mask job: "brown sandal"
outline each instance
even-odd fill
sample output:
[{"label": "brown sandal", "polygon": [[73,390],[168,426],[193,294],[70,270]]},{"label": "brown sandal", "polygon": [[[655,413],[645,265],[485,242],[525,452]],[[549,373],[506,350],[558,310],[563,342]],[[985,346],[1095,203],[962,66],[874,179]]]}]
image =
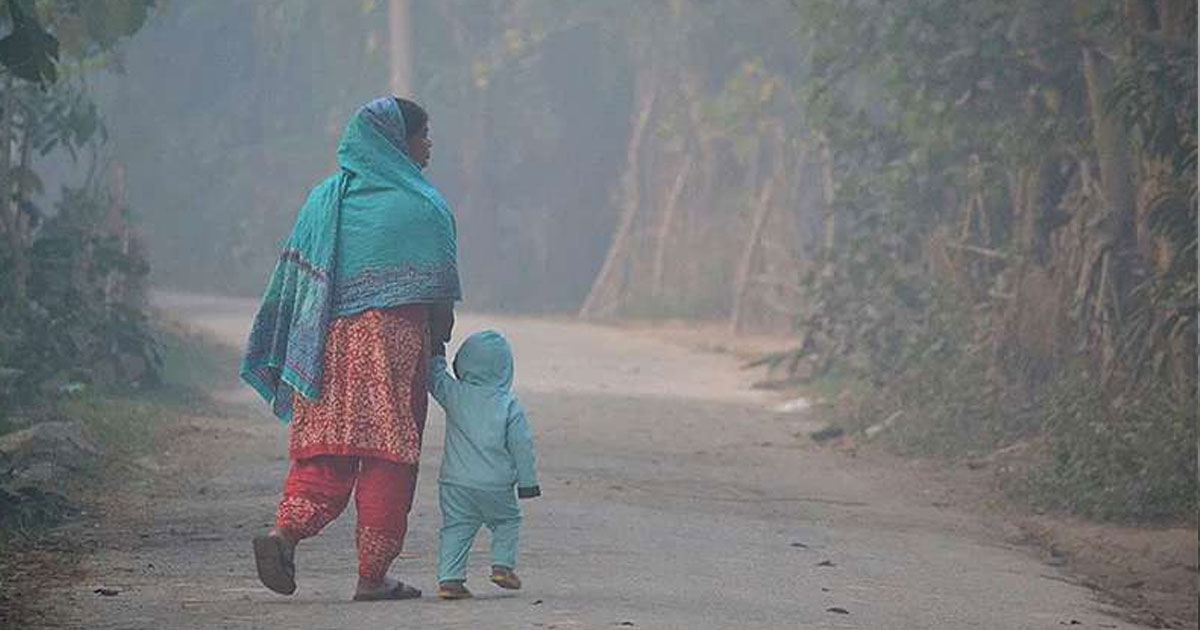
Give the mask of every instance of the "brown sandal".
[{"label": "brown sandal", "polygon": [[495,565],[492,570],[491,581],[499,587],[512,590],[517,590],[521,589],[522,584],[520,579],[514,571],[506,567]]},{"label": "brown sandal", "polygon": [[472,597],[472,593],[466,588],[464,582],[456,580],[449,580],[440,583],[437,592],[439,598],[445,600],[455,600],[468,599]]},{"label": "brown sandal", "polygon": [[294,553],[294,547],[277,535],[256,536],[253,540],[253,547],[258,576],[263,585],[274,592],[285,595],[291,595],[296,591]]}]

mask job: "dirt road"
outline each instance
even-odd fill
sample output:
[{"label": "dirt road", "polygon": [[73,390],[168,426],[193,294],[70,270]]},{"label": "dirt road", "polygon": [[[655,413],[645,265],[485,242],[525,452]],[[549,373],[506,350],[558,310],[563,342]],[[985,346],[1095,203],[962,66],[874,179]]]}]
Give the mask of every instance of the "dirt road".
[{"label": "dirt road", "polygon": [[[392,573],[427,590],[421,602],[350,603],[355,571],[352,512],[298,549],[299,593],[290,598],[273,595],[256,582],[248,539],[269,525],[286,468],[284,429],[244,390],[221,393],[235,411],[221,418],[193,418],[174,444],[142,464],[151,474],[113,500],[91,538],[96,550],[84,563],[88,578],[49,595],[61,626],[84,628],[750,628],[1003,629],[1136,627],[1109,615],[1093,596],[1026,552],[994,541],[996,531],[969,515],[939,506],[909,475],[813,448],[797,437],[803,419],[771,413],[766,401],[745,388],[746,377],[728,357],[697,353],[644,334],[574,323],[462,316],[455,337],[483,327],[499,328],[511,337],[517,357],[517,389],[536,429],[544,498],[526,503],[520,571],[526,588],[512,595],[486,583],[486,536],[471,559],[475,600],[449,603],[433,599],[437,527],[436,472],[441,453],[442,415],[433,407],[407,551]],[[242,344],[254,306],[249,302],[175,297],[166,305],[232,344]],[[100,585],[120,592],[109,598],[93,593]]]}]

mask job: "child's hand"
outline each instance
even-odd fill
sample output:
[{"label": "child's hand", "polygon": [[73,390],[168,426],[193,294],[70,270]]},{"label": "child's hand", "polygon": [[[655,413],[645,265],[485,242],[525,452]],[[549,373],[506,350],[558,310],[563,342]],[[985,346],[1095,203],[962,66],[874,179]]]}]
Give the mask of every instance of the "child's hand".
[{"label": "child's hand", "polygon": [[542,496],[541,495],[540,486],[534,486],[528,487],[518,487],[517,491],[519,499],[528,499]]}]

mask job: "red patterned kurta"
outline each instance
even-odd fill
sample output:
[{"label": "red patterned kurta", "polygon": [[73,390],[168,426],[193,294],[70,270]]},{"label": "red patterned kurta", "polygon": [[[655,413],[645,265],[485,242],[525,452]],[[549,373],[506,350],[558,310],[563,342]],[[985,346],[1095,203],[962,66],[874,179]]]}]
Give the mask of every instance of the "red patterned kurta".
[{"label": "red patterned kurta", "polygon": [[415,305],[384,309],[376,309],[334,320],[326,341],[321,399],[313,402],[297,394],[290,431],[289,457],[296,461],[322,455],[344,455],[374,457],[401,464],[416,464],[419,460],[421,440],[427,409],[427,306]]}]

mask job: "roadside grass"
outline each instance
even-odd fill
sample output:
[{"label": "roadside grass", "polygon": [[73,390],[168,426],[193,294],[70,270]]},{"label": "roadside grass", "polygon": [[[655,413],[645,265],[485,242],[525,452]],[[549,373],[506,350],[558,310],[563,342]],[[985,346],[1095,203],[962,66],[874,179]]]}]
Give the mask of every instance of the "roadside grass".
[{"label": "roadside grass", "polygon": [[220,410],[210,397],[210,391],[231,385],[237,358],[234,350],[217,342],[209,336],[168,319],[160,318],[156,324],[156,338],[159,343],[162,366],[159,384],[137,389],[87,390],[83,393],[50,401],[31,415],[33,421],[63,420],[80,422],[85,434],[102,452],[101,460],[105,465],[118,464],[152,452],[164,433],[184,414],[219,414]]},{"label": "roadside grass", "polygon": [[813,383],[821,398],[834,401],[828,408],[834,423],[861,438],[874,426],[875,440],[889,450],[905,455],[996,467],[1001,490],[1012,502],[1028,509],[1074,515],[1099,522],[1163,524],[1197,522],[1197,407],[1194,399],[1182,403],[1164,387],[1148,386],[1135,396],[1113,399],[1098,380],[1082,366],[1053,375],[1030,391],[1015,391],[989,378],[985,364],[967,358],[954,361],[940,360],[914,364],[882,386],[872,386],[848,377]]},{"label": "roadside grass", "polygon": [[1102,521],[1131,522],[1197,522],[1197,406],[1194,398],[1182,403],[1165,388],[1153,387],[1133,398],[1113,401],[1105,400],[1094,382],[1066,376],[1052,386],[1037,410],[1047,438],[1035,452],[1030,472],[1009,485],[1009,493],[1040,509],[1071,513]]},{"label": "roadside grass", "polygon": [[0,470],[0,506],[0,610],[0,627],[22,627],[36,617],[37,593],[49,576],[70,574],[81,551],[68,534],[59,534],[58,526],[70,523],[86,508],[86,502],[79,499],[127,474],[135,474],[138,459],[156,451],[186,416],[200,413],[214,415],[222,413],[218,405],[210,399],[209,392],[232,383],[235,351],[198,332],[161,317],[155,326],[163,363],[160,383],[143,389],[89,390],[45,402],[36,408],[23,410],[24,420],[0,427],[0,431],[20,429],[42,421],[78,421],[85,435],[101,453],[97,459],[67,473],[65,468],[55,468],[57,476],[45,482],[32,484],[13,478],[12,471]]},{"label": "roadside grass", "polygon": [[[55,467],[55,478],[34,485],[17,478],[12,470],[0,470],[0,555],[36,545],[48,530],[71,519],[79,510],[73,497],[82,496],[102,484],[104,478],[132,469],[138,458],[153,453],[185,415],[220,414],[222,409],[209,397],[209,392],[230,384],[236,359],[234,351],[209,337],[161,316],[155,327],[163,363],[160,383],[143,389],[88,390],[46,401],[34,408],[23,410],[23,419],[0,427],[0,434],[47,421],[73,421],[82,426],[84,435],[101,453],[95,460],[73,469]],[[0,577],[8,578],[4,563],[0,563]]]}]

